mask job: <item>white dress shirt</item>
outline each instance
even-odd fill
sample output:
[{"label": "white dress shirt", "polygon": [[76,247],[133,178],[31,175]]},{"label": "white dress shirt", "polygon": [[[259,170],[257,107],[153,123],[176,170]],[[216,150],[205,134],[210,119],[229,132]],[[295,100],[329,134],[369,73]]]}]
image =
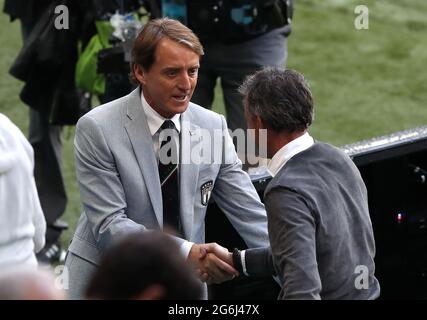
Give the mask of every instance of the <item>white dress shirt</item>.
[{"label": "white dress shirt", "polygon": [[[142,106],[146,116],[148,124],[149,129],[152,136],[154,149],[157,161],[159,161],[159,151],[161,143],[159,142],[162,140],[160,134],[159,130],[163,123],[167,120],[171,120],[174,124],[179,134],[181,130],[181,124],[180,120],[181,114],[177,114],[169,119],[165,118],[158,113],[149,105],[144,96],[141,89],[141,98]],[[186,241],[180,247],[182,253],[184,257],[188,257],[188,255],[194,243]],[[179,138],[178,140],[178,151],[179,149]]]},{"label": "white dress shirt", "polygon": [[301,152],[311,147],[314,143],[314,139],[310,136],[308,131],[301,136],[293,140],[278,150],[271,160],[268,165],[268,170],[273,178],[280,170],[292,157]]},{"label": "white dress shirt", "polygon": [[167,120],[171,120],[174,124],[179,134],[181,130],[180,114],[175,115],[169,119],[165,118],[158,113],[149,105],[141,90],[141,98],[142,104],[147,120],[149,129],[153,139],[154,150],[158,161],[158,156],[160,145],[160,134],[159,130],[163,123]]}]

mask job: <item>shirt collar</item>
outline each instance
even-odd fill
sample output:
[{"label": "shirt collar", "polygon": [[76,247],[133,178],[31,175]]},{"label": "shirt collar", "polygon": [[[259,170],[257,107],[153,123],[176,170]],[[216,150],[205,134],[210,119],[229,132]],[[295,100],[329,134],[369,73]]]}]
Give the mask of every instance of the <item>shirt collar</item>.
[{"label": "shirt collar", "polygon": [[174,123],[177,130],[180,134],[181,127],[180,118],[181,114],[177,114],[175,115],[170,119],[165,118],[155,111],[148,103],[145,98],[142,89],[141,91],[141,100],[143,109],[146,115],[149,129],[152,136],[157,133],[160,128],[165,120],[170,120]]},{"label": "shirt collar", "polygon": [[293,140],[279,149],[268,164],[268,169],[270,174],[274,177],[280,170],[292,157],[301,152],[311,147],[314,143],[314,139],[310,136],[308,131],[301,136]]}]

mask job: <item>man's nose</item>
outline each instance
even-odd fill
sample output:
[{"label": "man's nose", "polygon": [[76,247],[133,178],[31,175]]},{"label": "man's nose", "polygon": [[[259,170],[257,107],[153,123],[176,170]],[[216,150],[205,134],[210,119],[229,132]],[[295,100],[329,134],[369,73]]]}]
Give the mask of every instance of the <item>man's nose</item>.
[{"label": "man's nose", "polygon": [[191,79],[188,74],[184,74],[179,78],[178,87],[182,90],[190,90],[191,88]]}]

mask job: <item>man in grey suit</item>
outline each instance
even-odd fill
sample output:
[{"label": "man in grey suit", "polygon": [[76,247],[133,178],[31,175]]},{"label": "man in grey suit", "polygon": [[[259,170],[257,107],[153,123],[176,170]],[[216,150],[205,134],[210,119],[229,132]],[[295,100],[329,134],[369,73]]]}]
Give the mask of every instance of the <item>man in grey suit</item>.
[{"label": "man in grey suit", "polygon": [[275,68],[266,68],[247,79],[240,91],[244,96],[245,114],[249,129],[254,129],[255,137],[260,130],[267,130],[267,154],[270,159],[269,170],[273,178],[265,190],[264,197],[268,219],[268,228],[271,248],[258,248],[241,251],[235,249],[232,256],[228,253],[222,258],[234,264],[235,268],[243,274],[253,276],[276,274],[281,278],[283,286],[278,299],[376,299],[380,292],[379,284],[374,274],[375,268],[374,260],[375,246],[372,226],[369,214],[366,187],[357,168],[348,156],[338,149],[328,144],[313,140],[307,131],[313,120],[313,99],[309,88],[302,75],[294,71]]},{"label": "man in grey suit", "polygon": [[76,169],[84,211],[81,216],[66,259],[69,276],[69,296],[73,299],[82,298],[89,279],[98,265],[103,252],[120,237],[134,231],[157,229],[170,230],[173,238],[188,261],[203,273],[205,281],[216,283],[237,276],[237,271],[216,256],[229,251],[215,244],[204,244],[205,234],[205,213],[211,195],[250,248],[268,245],[267,220],[264,208],[247,174],[242,170],[226,125],[224,117],[189,102],[196,85],[200,58],[203,54],[203,49],[197,37],[192,31],[177,21],[165,18],[148,22],[136,39],[133,50],[132,76],[140,86],[127,96],[96,108],[80,119],[77,125],[75,141]]}]

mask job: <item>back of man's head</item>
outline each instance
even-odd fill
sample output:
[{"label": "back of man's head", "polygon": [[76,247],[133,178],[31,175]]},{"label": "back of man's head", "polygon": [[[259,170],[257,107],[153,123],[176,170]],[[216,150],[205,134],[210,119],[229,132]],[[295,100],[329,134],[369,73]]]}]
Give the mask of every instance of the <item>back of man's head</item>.
[{"label": "back of man's head", "polygon": [[145,232],[132,234],[123,238],[106,252],[88,287],[86,294],[89,299],[148,299],[162,300],[181,299],[202,299],[202,287],[194,272],[187,263],[181,254],[178,245],[167,236],[159,232]]},{"label": "back of man's head", "polygon": [[292,70],[287,70],[275,67],[268,67],[247,78],[239,90],[243,94],[246,113],[251,117],[259,116],[267,128],[277,132],[281,132],[292,133],[304,131],[310,126],[313,120],[313,109],[314,105],[312,96],[309,87],[302,74]]},{"label": "back of man's head", "polygon": [[0,274],[0,300],[62,300],[66,298],[63,291],[55,287],[54,277],[49,271],[40,269],[26,268],[11,268],[7,270],[3,270]]}]

